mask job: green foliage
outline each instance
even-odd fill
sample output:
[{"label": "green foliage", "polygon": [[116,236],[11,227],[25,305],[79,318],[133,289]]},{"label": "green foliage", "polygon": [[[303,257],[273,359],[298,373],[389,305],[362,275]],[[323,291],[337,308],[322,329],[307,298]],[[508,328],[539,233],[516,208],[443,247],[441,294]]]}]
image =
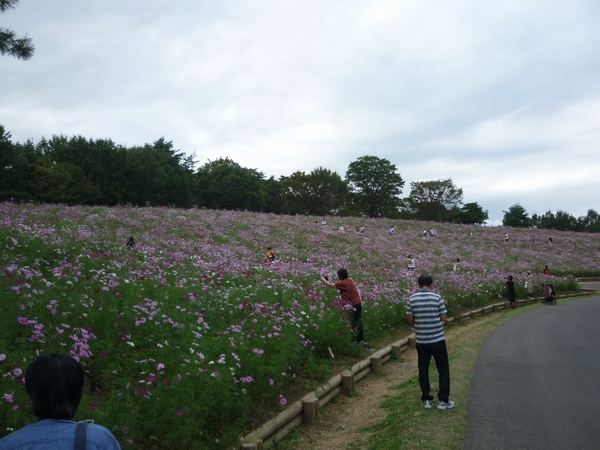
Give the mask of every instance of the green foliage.
[{"label": "green foliage", "polygon": [[468,224],[472,224],[483,225],[488,219],[488,211],[483,209],[478,203],[474,202],[465,204],[459,211],[454,218],[453,221],[457,223]]},{"label": "green foliage", "polygon": [[503,226],[508,226],[518,228],[526,228],[532,225],[531,219],[525,209],[518,203],[511,206],[508,211],[504,211],[504,216],[502,222]]},{"label": "green foliage", "polygon": [[283,199],[286,205],[286,212],[293,214],[332,215],[337,213],[344,204],[346,198],[348,193],[347,183],[336,173],[322,167],[318,167],[308,174],[298,171],[287,177],[280,177],[283,193]]},{"label": "green foliage", "polygon": [[579,228],[581,230],[589,232],[600,232],[600,216],[597,211],[593,209],[589,209],[586,215],[578,218]]},{"label": "green foliage", "polygon": [[578,220],[573,216],[563,211],[559,210],[555,214],[550,211],[548,211],[542,215],[534,214],[531,219],[532,225],[538,228],[543,229],[567,230],[574,231],[578,229]]},{"label": "green foliage", "polygon": [[600,216],[594,209],[590,209],[585,216],[581,216],[577,218],[566,212],[559,210],[555,213],[548,211],[541,215],[534,214],[532,217],[532,225],[541,229],[551,229],[563,231],[575,231],[596,232],[600,232]]},{"label": "green foliage", "polygon": [[[26,37],[19,37],[10,29],[0,27],[0,55],[7,55],[26,60],[30,59],[33,55],[35,48],[30,38]],[[6,12],[7,10],[15,8],[19,2],[19,0],[0,0],[0,13]]]},{"label": "green foliage", "polygon": [[392,217],[397,217],[400,201],[399,196],[405,183],[394,165],[387,159],[374,156],[363,156],[350,163],[346,175],[350,192],[350,201],[354,209],[362,215],[372,218],[385,216]]},{"label": "green foliage", "polygon": [[463,191],[455,186],[451,179],[420,182],[411,182],[411,193],[404,203],[410,210],[415,218],[421,220],[426,220],[443,221],[448,219],[453,208],[457,208],[462,202]]},{"label": "green foliage", "polygon": [[55,203],[100,204],[116,205],[122,203],[164,205],[187,207],[194,205],[193,186],[192,157],[185,158],[173,148],[173,144],[161,138],[150,145],[128,149],[117,145],[109,139],[87,139],[81,136],[54,136],[48,140],[43,138],[36,144],[30,141],[23,144],[13,144],[8,133],[0,125],[0,200],[14,199],[18,201],[39,201]]},{"label": "green foliage", "polygon": [[283,192],[283,188],[280,181],[271,176],[270,178],[263,181],[265,197],[265,203],[264,207],[263,212],[269,213],[280,214],[284,211]]},{"label": "green foliage", "polygon": [[192,173],[189,161],[183,158],[181,154],[174,150],[172,142],[166,142],[163,137],[151,144],[127,150],[125,154],[125,161],[121,178],[124,189],[123,201],[139,205],[151,204],[156,205],[170,205],[188,207],[194,203]]},{"label": "green foliage", "polygon": [[255,169],[244,168],[229,158],[221,158],[211,161],[202,166],[196,174],[196,184],[197,194],[201,205],[208,208],[219,209],[262,211],[265,202],[264,183],[264,175]]}]

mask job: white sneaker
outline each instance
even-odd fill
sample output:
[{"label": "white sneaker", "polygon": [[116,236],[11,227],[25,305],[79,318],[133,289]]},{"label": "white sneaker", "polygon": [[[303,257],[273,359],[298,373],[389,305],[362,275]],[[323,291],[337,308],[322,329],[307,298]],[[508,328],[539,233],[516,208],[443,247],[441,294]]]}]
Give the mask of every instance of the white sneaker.
[{"label": "white sneaker", "polygon": [[455,405],[454,401],[450,400],[448,402],[440,401],[438,403],[437,409],[443,410],[447,409],[451,409],[455,407]]},{"label": "white sneaker", "polygon": [[425,400],[424,403],[424,408],[426,409],[430,409],[432,408],[433,402],[430,400]]}]

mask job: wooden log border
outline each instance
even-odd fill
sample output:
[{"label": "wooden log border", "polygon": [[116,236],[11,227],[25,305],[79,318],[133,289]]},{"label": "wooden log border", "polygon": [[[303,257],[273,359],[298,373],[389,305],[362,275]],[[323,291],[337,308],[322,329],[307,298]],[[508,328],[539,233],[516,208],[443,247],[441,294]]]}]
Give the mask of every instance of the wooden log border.
[{"label": "wooden log border", "polygon": [[[278,415],[265,423],[258,429],[251,432],[241,439],[239,450],[264,450],[279,442],[303,422],[312,423],[318,419],[319,414],[318,409],[330,402],[333,398],[341,393],[348,395],[352,392],[356,383],[370,373],[376,373],[379,367],[389,361],[393,355],[398,358],[405,351],[415,346],[415,337],[414,333],[407,337],[387,346],[354,365],[351,369],[332,377],[329,381],[290,405]],[[509,302],[501,302],[469,312],[464,312],[455,317],[448,318],[447,323],[457,322],[509,308]],[[540,302],[544,299],[539,296],[516,300],[519,306]],[[556,298],[566,298],[568,295],[557,295]],[[317,408],[306,412],[305,408]],[[580,295],[591,295],[590,291]]]}]

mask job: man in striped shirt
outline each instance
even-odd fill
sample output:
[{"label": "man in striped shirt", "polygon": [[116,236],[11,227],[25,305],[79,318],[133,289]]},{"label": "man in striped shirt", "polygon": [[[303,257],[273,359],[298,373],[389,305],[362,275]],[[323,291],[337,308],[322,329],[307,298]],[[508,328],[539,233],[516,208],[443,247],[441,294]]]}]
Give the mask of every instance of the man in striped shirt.
[{"label": "man in striped shirt", "polygon": [[433,397],[430,393],[429,368],[431,359],[433,355],[439,376],[438,409],[450,409],[455,407],[454,401],[449,400],[450,382],[448,355],[443,328],[443,324],[447,321],[447,312],[444,301],[441,296],[432,292],[433,277],[426,275],[420,275],[418,279],[419,291],[412,295],[406,304],[407,322],[414,325],[418,358],[419,379],[424,407],[428,409],[432,408]]}]

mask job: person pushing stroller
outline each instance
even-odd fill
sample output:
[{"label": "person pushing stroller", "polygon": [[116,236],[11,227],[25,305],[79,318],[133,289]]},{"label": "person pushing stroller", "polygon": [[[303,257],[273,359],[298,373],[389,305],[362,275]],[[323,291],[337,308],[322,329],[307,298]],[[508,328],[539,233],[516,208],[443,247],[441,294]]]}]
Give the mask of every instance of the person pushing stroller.
[{"label": "person pushing stroller", "polygon": [[546,304],[556,304],[556,293],[552,284],[545,284],[543,290],[543,296],[544,298],[543,303]]}]

